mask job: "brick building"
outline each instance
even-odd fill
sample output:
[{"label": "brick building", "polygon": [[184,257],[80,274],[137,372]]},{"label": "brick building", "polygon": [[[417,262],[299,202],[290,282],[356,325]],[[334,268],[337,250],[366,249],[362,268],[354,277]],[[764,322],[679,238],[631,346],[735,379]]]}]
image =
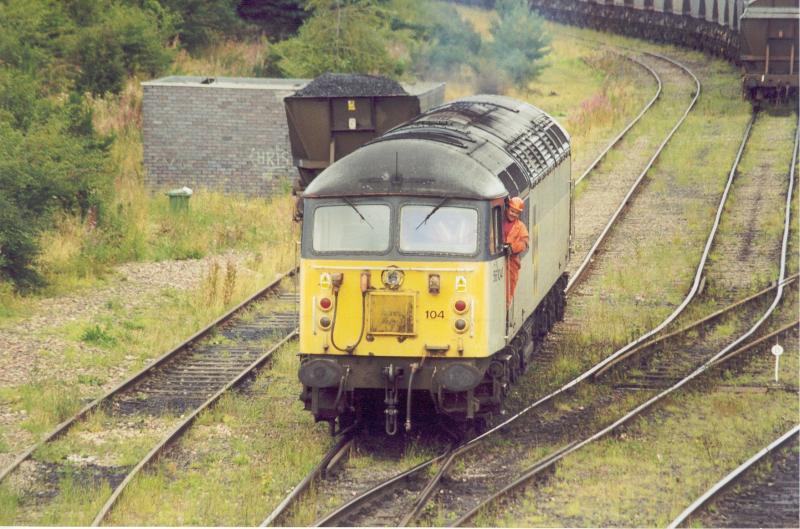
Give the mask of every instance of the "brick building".
[{"label": "brick building", "polygon": [[[283,99],[305,86],[309,80],[303,79],[230,78],[207,78],[191,76],[171,76],[143,83],[143,121],[145,181],[148,188],[158,190],[175,187],[208,188],[243,194],[263,196],[288,187],[297,174],[292,157]],[[440,102],[444,92],[443,84],[428,84],[423,86],[403,85],[410,94],[430,91],[432,85]]]},{"label": "brick building", "polygon": [[267,195],[288,182],[295,174],[289,143],[283,99],[305,85],[307,80],[283,79],[225,78],[208,79],[201,77],[171,76],[144,83],[143,114],[144,160],[146,185],[152,189],[186,186],[193,188],[210,188],[250,195]]}]

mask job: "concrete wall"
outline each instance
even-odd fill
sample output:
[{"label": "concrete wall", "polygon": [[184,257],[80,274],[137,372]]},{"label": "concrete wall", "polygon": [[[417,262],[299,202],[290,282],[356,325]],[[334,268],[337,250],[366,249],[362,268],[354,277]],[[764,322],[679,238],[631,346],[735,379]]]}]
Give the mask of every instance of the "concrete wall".
[{"label": "concrete wall", "polygon": [[290,148],[283,99],[303,86],[307,80],[235,79],[218,78],[211,84],[202,84],[203,77],[169,77],[144,84],[143,120],[145,180],[148,187],[157,190],[185,186],[192,188],[211,188],[233,193],[264,196],[287,187],[296,174]]}]

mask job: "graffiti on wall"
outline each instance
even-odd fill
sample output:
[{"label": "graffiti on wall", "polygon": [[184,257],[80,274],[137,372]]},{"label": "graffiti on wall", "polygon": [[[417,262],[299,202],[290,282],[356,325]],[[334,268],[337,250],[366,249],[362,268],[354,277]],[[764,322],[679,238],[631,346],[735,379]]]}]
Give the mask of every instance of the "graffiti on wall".
[{"label": "graffiti on wall", "polygon": [[259,169],[267,172],[278,169],[284,170],[293,167],[293,160],[290,152],[287,146],[277,144],[270,147],[260,149],[252,148],[248,160],[248,161]]}]

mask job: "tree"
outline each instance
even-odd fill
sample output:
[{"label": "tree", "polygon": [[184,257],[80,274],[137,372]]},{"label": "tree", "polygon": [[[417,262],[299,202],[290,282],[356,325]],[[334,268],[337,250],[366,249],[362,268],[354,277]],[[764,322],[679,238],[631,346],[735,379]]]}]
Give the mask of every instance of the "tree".
[{"label": "tree", "polygon": [[241,0],[237,8],[237,12],[241,18],[262,28],[267,34],[270,40],[275,41],[291,37],[296,34],[299,29],[310,14],[305,8],[305,0]]},{"label": "tree", "polygon": [[195,50],[212,44],[222,36],[232,36],[243,29],[244,25],[237,14],[238,0],[160,0],[163,5],[178,15],[179,19],[176,25],[180,42],[190,50]]},{"label": "tree", "polygon": [[549,52],[548,46],[551,38],[544,31],[542,19],[530,11],[525,0],[499,0],[495,3],[500,18],[492,23],[490,31],[494,41],[488,44],[488,58],[516,84],[524,86],[534,78],[541,70],[540,59]]},{"label": "tree", "polygon": [[310,0],[307,7],[314,13],[301,28],[297,36],[273,45],[270,50],[271,59],[283,75],[290,77],[314,77],[326,72],[354,72],[383,75],[399,75],[403,69],[402,62],[389,56],[388,46],[393,40],[387,13],[376,0]]},{"label": "tree", "polygon": [[415,70],[424,75],[443,73],[450,74],[457,71],[464,65],[474,67],[482,43],[481,38],[470,23],[464,21],[456,9],[451,4],[437,3],[415,3],[418,8],[414,17],[418,25],[414,28],[415,38],[419,43],[414,54]]},{"label": "tree", "polygon": [[160,18],[163,13],[115,4],[93,25],[82,31],[75,50],[75,60],[80,66],[80,73],[76,81],[78,90],[101,94],[109,91],[116,93],[121,89],[127,76],[141,74],[153,77],[163,71],[172,61],[172,52],[163,45],[173,30],[174,17]]}]

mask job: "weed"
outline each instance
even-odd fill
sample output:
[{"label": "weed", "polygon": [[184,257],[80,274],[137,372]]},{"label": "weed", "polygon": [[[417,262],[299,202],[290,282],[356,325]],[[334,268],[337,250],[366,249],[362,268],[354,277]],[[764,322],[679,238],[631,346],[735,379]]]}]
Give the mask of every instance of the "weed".
[{"label": "weed", "polygon": [[236,282],[236,264],[232,260],[228,260],[226,266],[226,272],[223,287],[223,304],[227,306],[230,304]]},{"label": "weed", "polygon": [[91,325],[84,330],[80,337],[81,341],[100,346],[107,347],[111,347],[117,344],[117,339],[109,333],[108,329],[102,328],[98,325]]},{"label": "weed", "polygon": [[20,499],[18,495],[10,490],[6,482],[5,483],[0,484],[0,524],[6,526],[14,526],[20,504]]},{"label": "weed", "polygon": [[80,405],[80,396],[79,389],[74,385],[62,381],[41,377],[35,372],[32,377],[35,382],[12,387],[0,388],[0,399],[15,408],[24,410],[28,417],[20,424],[23,428],[37,435],[49,430],[52,426],[61,422],[77,411]]}]

